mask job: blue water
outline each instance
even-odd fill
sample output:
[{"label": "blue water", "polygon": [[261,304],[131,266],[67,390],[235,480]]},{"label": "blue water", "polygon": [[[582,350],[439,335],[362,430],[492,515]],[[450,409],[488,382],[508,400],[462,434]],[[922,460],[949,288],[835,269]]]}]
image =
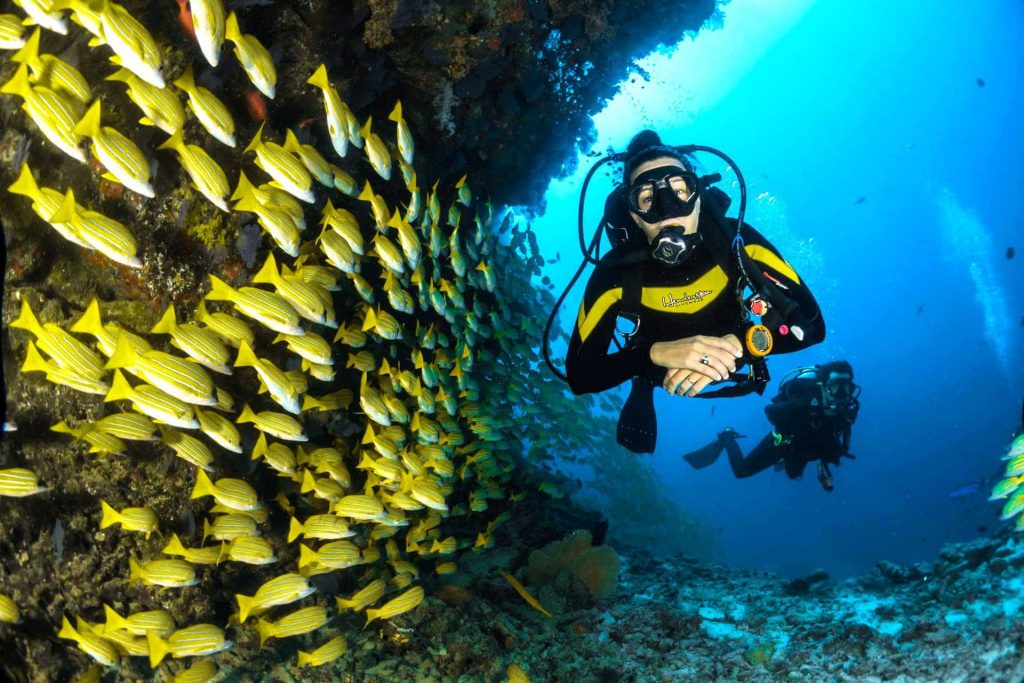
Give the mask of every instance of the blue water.
[{"label": "blue water", "polygon": [[[950,498],[955,488],[1000,473],[1000,453],[1020,419],[1024,371],[1020,361],[1024,339],[1024,253],[1007,260],[1007,247],[1024,250],[1024,210],[1019,199],[1024,180],[1021,126],[1024,7],[1014,0],[995,0],[970,6],[952,0],[848,2],[844,0],[737,0],[724,7],[724,24],[644,60],[650,80],[634,75],[596,121],[599,150],[622,149],[637,130],[652,126],[668,144],[700,143],[719,147],[737,161],[748,181],[748,221],[767,235],[812,286],[828,323],[828,339],[821,345],[770,361],[774,380],[764,397],[707,401],[658,395],[659,443],[654,457],[644,456],[682,506],[707,520],[716,531],[718,557],[729,564],[797,575],[822,566],[838,578],[863,571],[883,559],[906,563],[933,558],[945,542],[968,540],[1001,523],[986,493]],[[750,437],[741,443],[748,449],[770,428],[761,409],[788,368],[835,358],[851,360],[864,395],[850,450],[858,456],[835,471],[836,492],[825,494],[812,472],[797,482],[770,471],[736,481],[724,458],[709,469],[694,472],[679,457],[730,425]],[[576,207],[587,160],[574,176],[551,183],[543,216],[534,222],[544,254],[563,257],[546,272],[561,289],[578,263]],[[593,231],[611,181],[600,173],[589,195],[586,231]],[[568,300],[561,320],[573,321],[584,289],[581,282]],[[706,170],[724,170],[721,163],[707,155],[698,158]],[[738,196],[728,177],[722,188]]]}]

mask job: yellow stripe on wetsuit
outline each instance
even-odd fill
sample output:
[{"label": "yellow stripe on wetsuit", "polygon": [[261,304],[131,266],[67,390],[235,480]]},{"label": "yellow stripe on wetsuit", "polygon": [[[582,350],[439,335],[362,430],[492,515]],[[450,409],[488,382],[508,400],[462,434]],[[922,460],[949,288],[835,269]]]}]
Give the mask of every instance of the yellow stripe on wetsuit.
[{"label": "yellow stripe on wetsuit", "polygon": [[[694,282],[682,286],[666,287],[644,287],[641,296],[641,302],[644,307],[661,312],[691,314],[698,312],[715,300],[728,286],[728,277],[720,267],[716,266]],[[577,320],[577,329],[580,334],[581,341],[585,341],[606,314],[611,306],[622,300],[622,287],[616,287],[601,294],[587,312],[582,305]]]},{"label": "yellow stripe on wetsuit", "polygon": [[774,254],[770,249],[760,245],[746,245],[745,249],[748,255],[753,259],[769,267],[789,279],[796,284],[800,284],[800,278],[792,267],[782,259]]}]

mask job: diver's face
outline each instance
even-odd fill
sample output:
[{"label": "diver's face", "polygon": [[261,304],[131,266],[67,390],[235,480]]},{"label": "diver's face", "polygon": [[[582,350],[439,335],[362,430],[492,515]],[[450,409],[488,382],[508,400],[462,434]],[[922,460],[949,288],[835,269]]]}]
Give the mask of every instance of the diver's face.
[{"label": "diver's face", "polygon": [[[701,204],[699,197],[693,210],[688,216],[676,217],[671,217],[652,223],[645,221],[635,212],[630,209],[630,215],[636,224],[644,231],[649,243],[666,227],[675,226],[681,227],[684,234],[692,234],[697,232]],[[629,177],[629,184],[632,189],[637,178],[647,171],[661,167],[676,167],[683,173],[686,169],[678,160],[671,157],[659,157],[643,163],[633,170]],[[680,200],[685,200],[695,189],[681,186],[677,187],[673,183],[673,188]],[[641,203],[645,197],[641,197]]]}]

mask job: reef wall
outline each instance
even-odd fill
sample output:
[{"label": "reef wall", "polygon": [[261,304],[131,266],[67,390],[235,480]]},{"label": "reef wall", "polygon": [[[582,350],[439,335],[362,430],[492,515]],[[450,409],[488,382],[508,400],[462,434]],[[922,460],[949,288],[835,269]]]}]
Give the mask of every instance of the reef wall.
[{"label": "reef wall", "polygon": [[[2,343],[9,412],[19,430],[0,444],[0,467],[32,466],[54,493],[46,496],[0,500],[0,568],[4,592],[16,595],[27,605],[21,625],[0,624],[0,671],[13,680],[65,680],[82,669],[86,657],[56,637],[64,614],[99,618],[103,602],[122,612],[159,607],[172,611],[180,626],[200,621],[227,624],[234,592],[252,592],[264,577],[227,564],[202,584],[172,592],[126,584],[128,558],[148,554],[153,545],[138,535],[98,529],[98,500],[152,506],[175,530],[196,533],[194,507],[187,499],[196,474],[165,451],[134,451],[131,458],[96,459],[83,444],[49,430],[59,419],[96,417],[96,400],[20,372],[30,335],[9,328],[26,300],[42,321],[66,325],[80,316],[93,296],[103,302],[104,319],[145,334],[168,304],[193,311],[208,289],[207,274],[216,273],[235,286],[248,283],[263,259],[258,228],[246,213],[222,213],[193,191],[169,153],[152,153],[165,136],[135,123],[139,115],[119,84],[102,80],[114,69],[101,51],[87,47],[85,33],[75,29],[66,37],[44,32],[43,48],[79,68],[103,103],[103,123],[124,132],[151,156],[156,196],[147,201],[98,176],[98,167],[72,162],[41,137],[12,96],[0,95],[0,188],[11,185],[26,159],[41,186],[74,189],[77,200],[128,225],[138,240],[144,268],[132,269],[67,243],[29,210],[29,200],[0,190],[0,222],[7,246]],[[235,118],[240,151],[265,118],[268,133],[296,129],[323,149],[328,148],[320,94],[305,81],[319,64],[325,63],[339,92],[361,122],[369,116],[380,126],[399,97],[417,143],[417,166],[424,191],[437,179],[448,189],[465,173],[476,195],[500,203],[536,204],[547,182],[591,135],[589,118],[626,72],[632,58],[697,29],[714,11],[713,0],[678,3],[638,2],[368,2],[238,0],[226,3],[246,29],[268,46],[278,71],[277,96],[270,102],[255,95],[236,60],[226,59],[216,68],[197,68],[197,82],[218,93]],[[201,58],[181,26],[181,10],[173,2],[122,3],[159,40],[165,72],[173,79]],[[258,674],[276,655],[249,661],[256,645],[252,628],[225,662]],[[234,180],[239,164],[229,151],[212,143],[205,148]],[[557,390],[525,377],[523,393],[541,389],[547,406]],[[0,80],[7,82],[17,66],[0,52]],[[558,446],[577,446],[582,438],[567,434]],[[316,419],[317,429],[329,432],[331,417]],[[356,176],[373,173],[361,159]],[[293,564],[295,547],[278,559]],[[525,250],[509,256],[534,263]],[[275,516],[273,535],[286,534]],[[514,350],[526,363],[528,345]],[[536,544],[561,538],[565,528]],[[279,655],[293,658],[295,646]],[[353,312],[339,307],[339,319]]]}]

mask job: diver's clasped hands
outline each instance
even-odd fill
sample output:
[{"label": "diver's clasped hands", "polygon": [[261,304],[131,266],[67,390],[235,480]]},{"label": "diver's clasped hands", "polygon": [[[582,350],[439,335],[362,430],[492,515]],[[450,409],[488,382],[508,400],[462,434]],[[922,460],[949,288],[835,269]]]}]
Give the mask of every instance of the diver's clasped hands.
[{"label": "diver's clasped hands", "polygon": [[668,342],[658,342],[652,345],[650,352],[651,359],[656,365],[668,368],[662,385],[670,394],[677,395],[696,396],[710,383],[723,380],[736,371],[736,362],[743,354],[742,347],[736,335],[730,334],[723,337],[716,337],[701,335]]}]

